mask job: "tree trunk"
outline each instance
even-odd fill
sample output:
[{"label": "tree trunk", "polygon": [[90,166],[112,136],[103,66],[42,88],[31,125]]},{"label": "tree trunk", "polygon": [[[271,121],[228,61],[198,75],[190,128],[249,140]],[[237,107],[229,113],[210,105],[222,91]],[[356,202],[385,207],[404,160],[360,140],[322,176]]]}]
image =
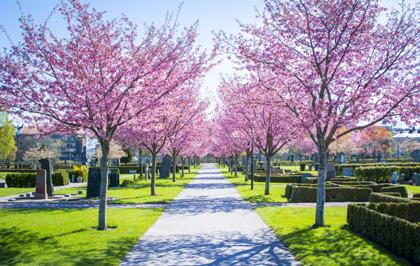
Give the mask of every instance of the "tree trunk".
[{"label": "tree trunk", "polygon": [[238,176],[238,157],[236,154],[234,158],[235,159],[234,162],[234,175],[236,179]]},{"label": "tree trunk", "polygon": [[173,161],[172,174],[172,181],[175,182],[176,182],[176,154],[174,151],[172,154]]},{"label": "tree trunk", "polygon": [[324,226],[324,219],[325,197],[325,189],[326,171],[326,167],[327,155],[326,148],[319,148],[319,160],[320,160],[318,177],[317,186],[317,192],[316,213],[316,217],[315,226]]},{"label": "tree trunk", "polygon": [[184,159],[185,158],[181,157],[181,175],[180,175],[182,179],[184,176]]},{"label": "tree trunk", "polygon": [[251,190],[255,189],[254,188],[254,168],[255,168],[253,155],[253,151],[251,151],[251,161],[250,170],[251,186]]},{"label": "tree trunk", "polygon": [[102,141],[101,144],[101,148],[102,154],[100,162],[101,173],[100,194],[99,206],[98,223],[98,230],[106,230],[107,228],[107,199],[108,177],[108,165],[110,149],[110,142],[108,141]]},{"label": "tree trunk", "polygon": [[188,173],[190,173],[190,170],[191,166],[190,168],[191,164],[190,157],[188,157]]},{"label": "tree trunk", "polygon": [[150,163],[146,162],[145,167],[145,181],[148,181],[149,177],[149,164]]},{"label": "tree trunk", "polygon": [[245,182],[247,182],[249,178],[249,159],[250,155],[249,157],[250,152],[247,149],[246,154],[246,164],[242,167],[244,167],[245,178]]},{"label": "tree trunk", "polygon": [[155,150],[153,150],[152,155],[152,167],[151,184],[151,195],[154,196],[156,195],[155,189],[156,175],[156,169],[157,165],[156,162],[157,158],[157,154]]},{"label": "tree trunk", "polygon": [[271,156],[267,156],[266,154],[266,172],[265,189],[265,195],[269,195],[270,191],[270,186],[271,168]]},{"label": "tree trunk", "polygon": [[140,170],[140,175],[143,175],[142,160],[142,149],[139,148],[139,159],[138,159]]}]

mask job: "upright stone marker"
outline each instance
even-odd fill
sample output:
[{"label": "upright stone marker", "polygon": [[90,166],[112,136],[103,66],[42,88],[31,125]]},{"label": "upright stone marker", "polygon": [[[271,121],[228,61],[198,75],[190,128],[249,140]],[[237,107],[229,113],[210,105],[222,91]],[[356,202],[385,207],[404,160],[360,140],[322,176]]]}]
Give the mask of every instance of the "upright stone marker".
[{"label": "upright stone marker", "polygon": [[334,163],[327,163],[326,166],[326,179],[328,179],[335,178],[336,176],[336,172]]},{"label": "upright stone marker", "polygon": [[37,176],[35,194],[35,198],[38,199],[48,199],[47,188],[47,184],[46,179],[47,179],[45,170],[37,170]]},{"label": "upright stone marker", "polygon": [[342,169],[342,175],[345,177],[352,177],[353,172],[353,168],[347,167],[343,168]]},{"label": "upright stone marker", "polygon": [[52,174],[53,170],[50,159],[46,158],[47,159],[42,159],[40,160],[41,164],[41,168],[46,171],[46,179],[47,191],[49,197],[53,196],[54,190],[54,188],[52,180]]},{"label": "upright stone marker", "polygon": [[167,178],[169,177],[172,161],[171,157],[169,155],[165,155],[162,160],[161,167],[159,169],[159,177],[162,178]]},{"label": "upright stone marker", "polygon": [[108,174],[109,181],[108,183],[108,187],[119,187],[120,179],[119,180],[120,174],[118,168],[116,172],[112,172]]},{"label": "upright stone marker", "polygon": [[87,193],[86,198],[94,198],[99,197],[100,192],[101,176],[101,171],[100,167],[90,167],[89,170],[88,174]]}]

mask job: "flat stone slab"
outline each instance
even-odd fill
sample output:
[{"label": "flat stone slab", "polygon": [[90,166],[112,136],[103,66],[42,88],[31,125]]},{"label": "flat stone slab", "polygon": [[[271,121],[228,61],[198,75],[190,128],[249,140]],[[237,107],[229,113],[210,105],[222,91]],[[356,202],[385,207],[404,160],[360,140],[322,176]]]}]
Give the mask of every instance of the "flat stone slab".
[{"label": "flat stone slab", "polygon": [[126,257],[121,265],[256,265],[298,265],[291,253],[280,241],[254,210],[255,206],[244,201],[234,187],[223,176],[213,164],[205,164],[195,179],[183,190],[173,202],[168,205],[164,213],[158,220],[145,234]]}]

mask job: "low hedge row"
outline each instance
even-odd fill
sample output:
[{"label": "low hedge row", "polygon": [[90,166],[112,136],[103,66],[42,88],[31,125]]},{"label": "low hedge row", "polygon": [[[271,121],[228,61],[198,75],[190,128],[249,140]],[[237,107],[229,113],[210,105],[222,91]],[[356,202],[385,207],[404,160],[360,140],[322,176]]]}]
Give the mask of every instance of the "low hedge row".
[{"label": "low hedge row", "polygon": [[135,166],[120,166],[118,167],[110,167],[111,170],[115,170],[118,169],[121,175],[122,174],[130,174],[130,171],[136,171],[136,175],[138,173],[140,173],[141,167]]},{"label": "low hedge row", "polygon": [[17,173],[34,173],[37,171],[33,169],[1,169],[0,172],[4,172]]},{"label": "low hedge row", "polygon": [[36,183],[36,174],[34,173],[18,173],[16,174],[8,174],[5,179],[8,187],[31,188],[35,187]]},{"label": "low hedge row", "polygon": [[82,176],[83,182],[86,182],[88,177],[88,171],[80,170],[71,170],[73,171],[69,171],[68,174],[70,180],[71,180],[73,176],[74,180],[74,182],[77,182],[77,178]]},{"label": "low hedge row", "polygon": [[414,202],[394,203],[372,203],[368,204],[368,207],[373,210],[377,211],[381,213],[397,217],[411,222],[416,223],[420,222],[420,202],[416,202],[412,201]]},{"label": "low hedge row", "polygon": [[[291,175],[279,176],[275,175],[270,177],[270,182],[277,183],[300,183],[301,181],[301,175]],[[266,176],[264,175],[254,175],[254,181],[259,182],[265,182],[266,178]]]},{"label": "low hedge row", "polygon": [[[36,174],[32,173],[20,173],[18,174],[10,174],[6,175],[6,183],[8,187],[9,187],[32,188],[36,186],[36,178],[37,178]],[[62,172],[57,172],[53,174],[52,175],[52,181],[54,186],[59,186],[68,185],[69,183],[69,178],[61,173]]]},{"label": "low hedge row", "polygon": [[52,174],[52,181],[54,186],[59,186],[68,185],[70,182],[68,175],[64,175],[64,174],[60,172],[57,172]]},{"label": "low hedge row", "polygon": [[408,192],[405,186],[391,185],[383,187],[380,190],[380,192],[396,192],[401,194],[401,197],[407,198],[408,196]]},{"label": "low hedge row", "polygon": [[389,163],[360,163],[340,164],[336,164],[335,166],[337,175],[342,175],[342,169],[345,168],[352,168],[354,172],[355,168],[363,167],[380,167],[378,168],[387,167],[402,167],[400,168],[409,167],[419,167],[420,163],[416,162],[397,162],[393,163],[391,162]]},{"label": "low hedge row", "polygon": [[[326,187],[326,195],[325,200],[328,202],[357,202],[368,201],[372,190],[369,188],[340,187],[339,187]],[[317,186],[305,186],[292,184],[286,186],[286,196],[289,202],[316,202],[317,194]]]},{"label": "low hedge row", "polygon": [[390,182],[393,171],[397,171],[400,175],[403,174],[406,176],[412,176],[413,172],[420,173],[420,165],[414,166],[387,166],[383,165],[381,166],[359,167],[354,170],[354,176],[359,178],[360,180],[380,182]]},{"label": "low hedge row", "polygon": [[383,202],[393,202],[400,203],[409,202],[410,200],[406,198],[403,198],[399,196],[395,196],[383,193],[371,193],[370,195],[369,202],[376,202],[374,203]]},{"label": "low hedge row", "polygon": [[381,245],[397,255],[402,256],[412,261],[416,264],[420,264],[420,225],[408,221],[400,218],[381,213],[375,210],[370,209],[368,206],[360,204],[351,204],[348,206],[347,221],[351,230]]},{"label": "low hedge row", "polygon": [[329,181],[334,182],[356,182],[359,180],[355,177],[336,177],[334,178],[330,178]]}]

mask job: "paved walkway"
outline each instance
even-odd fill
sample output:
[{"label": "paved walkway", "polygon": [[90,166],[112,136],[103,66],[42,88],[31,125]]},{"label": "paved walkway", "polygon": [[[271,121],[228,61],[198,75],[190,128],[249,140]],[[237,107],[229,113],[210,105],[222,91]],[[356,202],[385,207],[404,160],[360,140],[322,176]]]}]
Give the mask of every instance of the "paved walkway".
[{"label": "paved walkway", "polygon": [[298,265],[291,254],[262,220],[255,211],[253,206],[243,201],[235,189],[212,164],[205,164],[197,176],[166,209],[165,213],[158,220],[145,234],[126,257],[121,265],[272,265]]}]

